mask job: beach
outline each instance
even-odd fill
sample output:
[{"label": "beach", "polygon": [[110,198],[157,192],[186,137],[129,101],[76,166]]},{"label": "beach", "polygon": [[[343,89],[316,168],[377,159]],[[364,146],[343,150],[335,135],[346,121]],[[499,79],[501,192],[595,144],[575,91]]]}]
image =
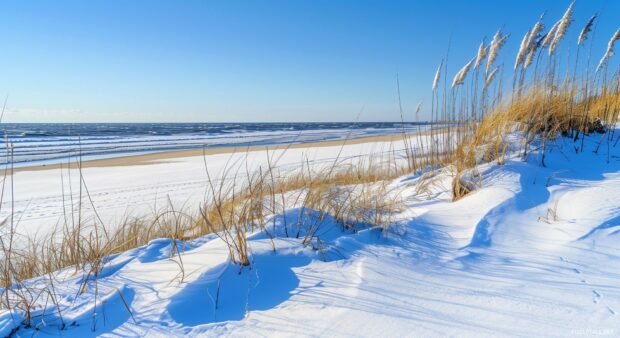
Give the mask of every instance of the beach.
[{"label": "beach", "polygon": [[545,337],[598,336],[620,337],[620,77],[618,1],[464,1],[72,1],[5,1],[0,127],[0,337],[334,337]]},{"label": "beach", "polygon": [[[392,134],[340,140],[321,141],[286,145],[212,148],[183,150],[134,155],[84,161],[78,166],[74,159],[69,163],[14,168],[12,177],[7,169],[7,184],[11,179],[14,189],[12,202],[5,198],[1,206],[0,217],[7,217],[13,213],[19,220],[17,227],[24,236],[45,236],[64,224],[74,223],[79,213],[82,222],[92,221],[97,215],[111,230],[131,217],[147,217],[164,208],[172,207],[195,212],[204,200],[208,182],[207,172],[217,182],[224,180],[242,180],[239,176],[273,166],[283,173],[292,172],[304,166],[310,165],[317,170],[336,161],[338,165],[354,164],[385,156],[404,156],[403,134]],[[83,190],[80,200],[79,196],[81,186]]]},{"label": "beach", "polygon": [[[147,165],[155,162],[170,161],[174,161],[178,158],[182,158],[209,155],[215,155],[274,150],[297,149],[342,146],[378,142],[385,143],[389,143],[403,140],[403,134],[389,134],[387,135],[369,136],[353,138],[341,140],[330,140],[299,143],[283,144],[269,146],[259,145],[240,147],[231,146],[221,147],[212,147],[200,149],[192,149],[169,151],[164,151],[145,154],[133,155],[132,154],[115,157],[82,161],[81,168]],[[14,172],[36,171],[45,170],[58,169],[62,166],[67,167],[67,163],[58,163],[47,165],[34,165],[14,168]],[[413,134],[409,133],[406,137],[412,137]],[[72,165],[78,166],[74,162]]]},{"label": "beach", "polygon": [[[454,176],[450,170],[437,169],[430,185],[423,180],[430,177],[411,173],[390,182],[402,198],[405,208],[396,215],[387,231],[375,226],[346,229],[329,214],[320,223],[309,221],[309,227],[319,223],[322,247],[304,243],[305,229],[297,239],[281,228],[295,229],[302,215],[292,202],[287,212],[292,222],[283,223],[281,215],[269,220],[270,236],[259,230],[247,234],[252,266],[240,268],[230,260],[231,252],[219,233],[187,241],[164,237],[109,257],[97,278],[80,297],[90,301],[72,302],[85,274],[70,267],[53,276],[64,307],[80,311],[64,311],[63,316],[81,324],[67,328],[77,336],[91,336],[92,313],[101,313],[97,331],[123,336],[175,336],[268,335],[274,332],[333,334],[333,323],[353,322],[357,325],[343,325],[335,336],[395,336],[444,334],[474,336],[505,331],[514,336],[528,336],[540,331],[550,336],[568,335],[594,323],[606,334],[618,331],[616,310],[620,305],[617,283],[618,255],[617,204],[614,198],[620,191],[620,161],[605,164],[604,155],[594,153],[599,136],[586,139],[588,150],[579,161],[565,161],[565,156],[576,158],[568,141],[562,150],[548,157],[548,167],[541,167],[535,161],[522,162],[519,152],[513,152],[505,164],[488,163],[478,166],[486,184],[462,200],[453,202],[450,188]],[[335,164],[343,166],[394,151],[402,154],[402,140],[398,137],[386,141],[338,143],[245,152],[223,152],[204,156],[190,152],[185,156],[150,159],[139,165],[88,166],[82,169],[51,168],[15,173],[15,218],[20,236],[47,240],[50,229],[74,223],[92,224],[94,206],[107,229],[131,216],[153,215],[159,208],[198,211],[209,187],[206,170],[215,182],[264,168],[272,157],[282,172],[298,169],[308,161],[311,168]],[[60,320],[52,316],[46,336],[57,336]],[[7,333],[14,318],[4,312],[0,322]],[[77,198],[80,179],[83,183],[83,198]],[[2,212],[11,206],[5,203]]]},{"label": "beach", "polygon": [[[83,162],[121,157],[167,153],[192,150],[201,152],[204,148],[213,153],[219,153],[223,151],[239,151],[260,146],[274,147],[315,143],[327,141],[339,141],[379,137],[390,135],[426,131],[430,127],[423,123],[417,125],[385,122],[315,123],[286,123],[86,123],[66,124],[16,123],[3,124],[0,129],[0,136],[5,141],[0,143],[0,164],[9,164],[15,168],[43,166],[79,161]],[[180,154],[161,155],[178,157]],[[148,157],[136,158],[140,161]]]}]

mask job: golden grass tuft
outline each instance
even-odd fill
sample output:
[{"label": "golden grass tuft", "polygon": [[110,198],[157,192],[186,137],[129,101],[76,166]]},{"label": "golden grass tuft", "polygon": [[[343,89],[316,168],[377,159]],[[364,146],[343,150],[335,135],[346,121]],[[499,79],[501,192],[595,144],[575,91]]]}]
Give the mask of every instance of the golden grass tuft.
[{"label": "golden grass tuft", "polygon": [[[281,236],[299,238],[301,243],[322,251],[325,245],[320,233],[329,218],[343,229],[354,232],[359,227],[378,227],[387,232],[402,207],[399,189],[389,183],[397,177],[443,167],[453,174],[451,188],[453,201],[464,198],[483,184],[477,169],[478,164],[495,161],[500,165],[505,163],[511,142],[508,137],[520,133],[522,143],[511,146],[519,147],[526,161],[530,152],[539,152],[542,166],[548,149],[559,136],[571,136],[582,152],[584,136],[593,132],[607,134],[616,126],[620,112],[620,76],[618,72],[609,74],[607,67],[620,33],[620,29],[613,35],[595,71],[591,71],[589,64],[582,74],[577,74],[579,63],[576,57],[573,72],[561,73],[557,66],[562,54],[561,44],[572,21],[574,2],[547,33],[543,34],[543,15],[523,38],[515,62],[511,91],[506,91],[502,64],[495,66],[500,50],[509,36],[497,31],[489,45],[481,43],[474,58],[456,73],[451,83],[447,82],[447,58],[440,63],[432,83],[431,131],[415,135],[417,143],[403,133],[406,155],[394,153],[377,154],[356,162],[338,158],[330,165],[315,167],[306,162],[295,172],[281,171],[271,156],[266,168],[253,172],[240,168],[226,168],[222,177],[214,178],[206,171],[208,196],[198,210],[176,209],[171,203],[147,216],[129,217],[117,227],[111,229],[97,217],[86,219],[82,217],[83,204],[89,203],[95,211],[78,162],[80,185],[72,191],[79,191],[77,215],[65,218],[53,235],[44,239],[20,238],[13,216],[0,222],[0,248],[3,255],[0,261],[0,304],[3,308],[19,310],[25,314],[24,326],[33,325],[32,312],[44,296],[58,308],[53,276],[60,270],[85,276],[77,290],[80,294],[92,287],[97,290],[97,280],[111,255],[140,247],[157,238],[170,238],[170,256],[179,266],[178,280],[182,284],[185,274],[183,263],[184,242],[213,232],[228,245],[231,261],[242,269],[253,263],[247,236],[260,231],[266,233],[276,251],[275,238]],[[585,42],[596,16],[592,16],[577,38],[577,48]],[[416,189],[427,192],[435,176],[426,171]],[[11,168],[7,166],[2,185],[12,184]],[[35,287],[27,280],[47,277],[49,281]],[[604,137],[600,142],[611,142],[610,137]],[[473,81],[464,81],[470,73]],[[549,55],[541,57],[546,47]],[[485,59],[486,63],[484,70],[479,70]]]}]

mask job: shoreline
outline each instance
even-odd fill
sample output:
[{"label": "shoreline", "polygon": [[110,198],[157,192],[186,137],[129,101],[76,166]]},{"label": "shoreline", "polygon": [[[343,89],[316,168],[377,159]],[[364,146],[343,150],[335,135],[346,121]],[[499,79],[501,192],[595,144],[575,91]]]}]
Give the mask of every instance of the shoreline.
[{"label": "shoreline", "polygon": [[[120,156],[108,158],[88,160],[83,161],[81,167],[84,168],[96,168],[125,166],[146,165],[154,163],[156,161],[168,160],[179,158],[208,155],[227,154],[242,152],[262,151],[267,149],[272,150],[310,148],[348,145],[365,143],[384,142],[391,142],[402,140],[403,134],[386,134],[388,135],[367,136],[348,139],[316,141],[301,143],[283,144],[268,146],[266,145],[219,147],[166,151],[144,154]],[[55,163],[53,164],[42,164],[30,166],[18,167],[13,169],[14,173],[22,172],[48,170],[58,169],[66,166],[66,163]],[[410,133],[406,136],[416,135],[416,133]]]}]

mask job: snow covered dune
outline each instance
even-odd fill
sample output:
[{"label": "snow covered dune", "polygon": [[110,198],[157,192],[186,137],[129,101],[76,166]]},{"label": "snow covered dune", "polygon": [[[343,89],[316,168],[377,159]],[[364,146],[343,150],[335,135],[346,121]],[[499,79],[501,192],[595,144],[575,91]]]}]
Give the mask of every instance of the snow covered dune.
[{"label": "snow covered dune", "polygon": [[[259,231],[249,237],[251,267],[242,268],[231,263],[227,246],[214,234],[181,244],[182,255],[171,256],[172,240],[162,239],[110,258],[96,281],[90,280],[83,294],[75,294],[85,276],[69,269],[54,276],[60,309],[35,312],[34,327],[23,327],[19,313],[0,313],[0,333],[42,337],[65,336],[300,336],[550,336],[595,335],[617,336],[620,332],[620,247],[620,210],[616,199],[620,196],[620,154],[616,148],[594,154],[595,138],[586,139],[590,150],[571,154],[572,141],[560,138],[546,155],[546,168],[535,157],[523,163],[515,153],[502,166],[490,162],[479,167],[484,186],[455,203],[450,198],[451,171],[443,168],[423,195],[417,190],[419,176],[401,177],[391,184],[400,188],[405,207],[387,232],[377,228],[344,229],[328,215],[321,224],[320,237],[325,246],[318,251],[276,230],[275,252],[268,236]],[[285,215],[276,215],[276,227],[281,228],[285,218],[294,219],[299,211],[291,208]],[[31,283],[45,283],[46,277]]]}]

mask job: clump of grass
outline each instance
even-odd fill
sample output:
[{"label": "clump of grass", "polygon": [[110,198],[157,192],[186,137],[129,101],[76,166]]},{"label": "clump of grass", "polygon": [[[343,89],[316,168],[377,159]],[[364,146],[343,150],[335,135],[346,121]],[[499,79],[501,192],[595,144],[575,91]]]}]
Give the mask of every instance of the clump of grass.
[{"label": "clump of grass", "polygon": [[[2,296],[1,307],[25,313],[25,321],[19,325],[25,328],[44,324],[44,317],[37,317],[36,312],[51,306],[60,312],[53,277],[60,271],[81,277],[75,291],[78,296],[87,292],[94,295],[94,311],[98,312],[104,295],[97,282],[113,254],[139,247],[159,238],[170,238],[170,258],[179,264],[178,282],[182,283],[186,274],[182,259],[185,241],[213,232],[229,246],[231,262],[241,269],[252,265],[248,236],[258,231],[264,232],[272,239],[273,249],[276,250],[274,239],[279,236],[300,238],[300,243],[322,249],[325,243],[321,233],[325,226],[324,220],[329,216],[345,230],[354,231],[360,227],[378,227],[387,232],[394,216],[400,209],[400,197],[388,181],[409,172],[407,158],[391,151],[355,161],[337,158],[331,165],[313,166],[309,164],[293,172],[281,171],[277,166],[277,161],[268,160],[268,166],[254,172],[225,170],[216,181],[207,170],[209,194],[197,213],[193,214],[186,209],[175,209],[171,201],[161,209],[155,209],[152,216],[129,217],[117,227],[112,229],[105,225],[98,216],[88,217],[80,210],[88,202],[94,210],[97,206],[89,199],[84,179],[80,178],[81,188],[70,188],[83,192],[67,208],[78,215],[68,215],[55,233],[42,241],[32,239],[16,248],[13,244],[16,240],[6,241],[9,236],[1,237],[5,255],[0,261]],[[298,221],[277,225],[276,220],[292,209],[300,210]],[[49,281],[42,283],[33,283],[32,279],[40,281],[41,276],[50,276]],[[96,330],[97,316],[93,313],[92,329]],[[10,227],[12,236],[16,237],[15,227]]]},{"label": "clump of grass", "polygon": [[[516,132],[523,135],[522,153],[525,160],[532,151],[538,151],[543,165],[547,147],[559,136],[570,136],[581,145],[575,151],[583,151],[584,136],[595,131],[606,136],[600,142],[611,142],[609,132],[616,123],[620,112],[620,78],[618,72],[608,74],[609,59],[613,56],[615,43],[620,39],[620,29],[612,36],[595,72],[591,72],[589,63],[583,74],[577,74],[579,59],[575,57],[574,72],[560,73],[557,65],[562,52],[560,47],[573,20],[573,2],[562,17],[544,34],[543,15],[523,37],[514,65],[512,87],[508,94],[503,83],[503,65],[496,59],[509,36],[498,30],[488,46],[482,41],[474,58],[456,73],[451,83],[447,82],[447,57],[440,63],[432,82],[431,129],[429,133],[418,132],[414,139],[403,131],[404,156],[395,153],[379,154],[354,162],[338,157],[330,166],[312,166],[307,162],[294,172],[282,171],[267,150],[268,166],[252,172],[240,165],[228,165],[217,180],[206,170],[208,196],[198,210],[177,209],[170,203],[147,217],[129,217],[113,230],[99,219],[82,173],[80,160],[74,167],[79,172],[79,187],[72,187],[69,177],[69,201],[63,200],[64,219],[56,233],[45,240],[27,239],[21,248],[14,245],[21,238],[16,230],[18,222],[13,216],[1,222],[0,248],[3,254],[0,264],[1,307],[24,312],[24,326],[34,326],[37,308],[51,306],[60,312],[52,274],[63,269],[82,276],[78,294],[94,289],[96,303],[99,295],[97,281],[111,255],[139,247],[159,238],[170,238],[170,256],[179,266],[178,280],[182,284],[185,274],[183,260],[184,242],[214,232],[228,246],[231,262],[243,269],[252,265],[251,249],[247,237],[258,231],[265,232],[276,250],[276,238],[280,236],[298,238],[302,244],[323,250],[325,243],[321,237],[327,220],[333,220],[342,230],[355,232],[358,227],[377,227],[386,232],[402,207],[399,190],[389,183],[400,176],[444,166],[452,172],[452,200],[460,200],[479,187],[482,179],[477,170],[479,164],[492,161],[504,164],[509,145],[506,136]],[[585,25],[577,38],[577,53],[593,29],[596,14]],[[1,202],[7,185],[12,193],[12,166],[4,169]],[[428,192],[433,175],[423,175],[417,189]],[[85,218],[82,211],[86,203],[95,211],[94,217]],[[47,282],[35,284],[29,281],[32,277],[47,277]],[[397,79],[400,114],[404,124],[405,114],[400,101],[400,87]],[[64,206],[65,202],[70,204],[68,215]],[[72,173],[70,161],[66,173]],[[79,194],[74,201],[74,190]]]},{"label": "clump of grass", "polygon": [[[453,199],[458,200],[472,191],[475,186],[463,179],[467,171],[484,161],[496,161],[500,164],[504,163],[508,147],[506,136],[517,131],[523,135],[523,159],[532,151],[540,152],[541,165],[545,166],[545,155],[550,144],[558,136],[571,136],[577,142],[581,136],[581,145],[575,148],[583,152],[583,137],[591,132],[608,133],[618,120],[620,104],[620,86],[617,71],[610,76],[602,70],[613,54],[614,44],[620,37],[620,29],[612,36],[595,72],[591,72],[588,64],[583,74],[576,73],[579,63],[578,55],[574,62],[574,72],[559,73],[558,63],[561,43],[565,38],[573,21],[573,1],[561,18],[543,35],[543,15],[524,35],[515,58],[511,95],[505,95],[501,75],[502,66],[494,67],[499,52],[508,37],[498,30],[487,48],[481,43],[475,60],[474,71],[479,67],[486,55],[486,65],[482,80],[482,88],[478,87],[478,75],[476,71],[471,84],[463,80],[471,62],[457,72],[452,83],[452,91],[444,91],[439,101],[444,102],[440,106],[441,112],[433,116],[442,116],[449,127],[443,135],[445,144],[450,144],[450,140],[456,140],[455,148],[449,147],[448,162],[456,169],[453,186]],[[577,39],[577,50],[585,43],[596,19],[595,14],[586,22]],[[439,93],[437,81],[433,81],[433,94]],[[546,48],[548,58],[540,58],[541,54]],[[532,74],[527,73],[532,64],[536,65]],[[464,87],[457,92],[453,89],[458,86]],[[491,86],[495,80],[499,81],[496,87]]]}]

